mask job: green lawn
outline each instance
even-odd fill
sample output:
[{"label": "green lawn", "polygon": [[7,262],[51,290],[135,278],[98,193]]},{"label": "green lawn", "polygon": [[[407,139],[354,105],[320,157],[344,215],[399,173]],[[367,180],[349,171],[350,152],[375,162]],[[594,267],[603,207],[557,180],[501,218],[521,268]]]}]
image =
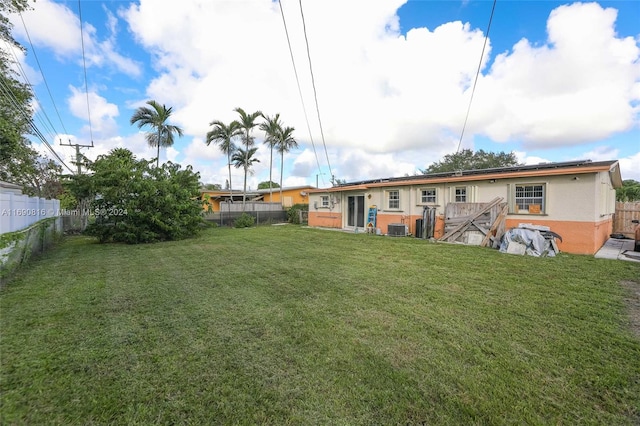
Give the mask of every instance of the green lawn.
[{"label": "green lawn", "polygon": [[632,333],[626,301],[630,280],[640,286],[640,265],[566,254],[555,258],[518,257],[483,248],[429,243],[421,240],[324,231],[290,226],[243,229],[207,229],[200,237],[184,241],[137,246],[96,244],[91,238],[73,237],[22,269],[0,293],[1,423],[8,424],[454,424],[635,424],[640,423],[640,339]]}]

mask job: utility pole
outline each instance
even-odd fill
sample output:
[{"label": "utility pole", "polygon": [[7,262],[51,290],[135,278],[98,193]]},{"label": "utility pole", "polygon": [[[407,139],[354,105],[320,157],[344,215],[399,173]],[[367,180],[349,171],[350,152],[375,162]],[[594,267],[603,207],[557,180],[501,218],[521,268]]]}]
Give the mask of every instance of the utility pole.
[{"label": "utility pole", "polygon": [[69,142],[68,144],[64,144],[62,143],[62,139],[60,139],[60,145],[63,146],[75,146],[76,151],[76,155],[75,160],[77,168],[77,174],[80,175],[81,173],[81,156],[80,149],[81,147],[90,148],[94,147],[93,142],[93,140],[91,144],[92,145],[84,145],[76,143],[77,144],[71,144],[71,140],[69,138]]}]

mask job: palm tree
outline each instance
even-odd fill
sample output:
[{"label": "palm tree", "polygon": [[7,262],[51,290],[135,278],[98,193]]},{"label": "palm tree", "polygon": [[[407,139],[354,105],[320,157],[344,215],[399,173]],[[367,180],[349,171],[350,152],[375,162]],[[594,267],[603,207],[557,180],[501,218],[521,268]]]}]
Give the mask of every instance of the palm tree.
[{"label": "palm tree", "polygon": [[259,162],[258,158],[253,158],[258,148],[254,147],[246,150],[239,148],[234,152],[231,159],[235,167],[238,168],[242,167],[244,171],[243,201],[243,212],[245,208],[246,187],[247,181],[247,174],[252,172],[251,168],[254,163]]},{"label": "palm tree", "polygon": [[269,178],[270,200],[272,200],[272,184],[271,186],[272,177],[273,150],[277,143],[277,136],[282,130],[282,124],[279,120],[279,114],[274,115],[276,116],[270,117],[267,115],[262,115],[265,121],[259,125],[260,130],[265,131],[265,138],[264,143],[270,147],[270,161],[269,165],[270,173]]},{"label": "palm tree", "polygon": [[131,117],[130,124],[137,124],[139,129],[146,125],[155,130],[146,134],[146,139],[150,147],[157,146],[157,168],[159,165],[160,146],[167,147],[174,145],[174,133],[177,133],[180,137],[184,135],[181,128],[167,123],[172,113],[172,107],[168,108],[163,104],[162,106],[154,100],[151,100],[146,102],[151,108],[143,106],[138,108]]},{"label": "palm tree", "polygon": [[280,186],[280,200],[283,204],[282,186],[283,182],[283,161],[284,153],[298,147],[298,142],[294,139],[293,135],[294,127],[286,127],[280,131],[277,136],[277,142],[276,144],[277,150],[281,155],[281,163]]},{"label": "palm tree", "polygon": [[[258,117],[262,116],[262,112],[257,111],[248,115],[242,108],[238,107],[233,110],[240,115],[240,120],[238,120],[239,126],[242,132],[242,139],[246,149],[243,150],[244,154],[248,156],[250,149],[254,143],[254,139],[251,135],[251,130],[259,124],[256,121]],[[246,202],[246,173],[247,169],[245,167],[245,186],[243,194],[243,212]],[[249,158],[245,157],[244,163],[249,163]]]},{"label": "palm tree", "polygon": [[222,152],[227,155],[228,163],[229,181],[230,201],[233,198],[231,182],[231,156],[236,151],[236,147],[233,141],[234,138],[242,134],[238,121],[233,121],[228,125],[220,121],[216,120],[209,123],[214,128],[207,133],[206,140],[207,145],[212,143],[217,144]]}]

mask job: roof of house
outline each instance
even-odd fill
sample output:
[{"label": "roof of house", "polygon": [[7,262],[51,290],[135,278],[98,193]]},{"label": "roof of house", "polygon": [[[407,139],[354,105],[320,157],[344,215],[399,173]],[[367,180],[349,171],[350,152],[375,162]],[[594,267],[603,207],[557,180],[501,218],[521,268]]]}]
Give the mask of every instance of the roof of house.
[{"label": "roof of house", "polygon": [[[200,194],[208,194],[212,198],[216,199],[217,198],[223,198],[231,196],[234,197],[243,197],[243,190],[209,190],[200,188]],[[256,191],[247,191],[246,193],[246,197],[259,195]]]},{"label": "roof of house", "polygon": [[19,185],[9,182],[4,181],[0,181],[0,192],[2,192],[20,194],[23,188],[21,185]]},{"label": "roof of house", "polygon": [[528,165],[450,172],[433,173],[411,176],[386,178],[366,180],[341,184],[331,188],[314,190],[309,191],[313,193],[363,189],[377,187],[423,184],[450,182],[473,181],[521,177],[529,177],[574,174],[590,173],[608,171],[611,177],[612,185],[616,188],[621,187],[622,182],[618,160],[601,161],[595,162],[589,160],[547,163]]},{"label": "roof of house", "polygon": [[[283,191],[300,190],[311,190],[316,188],[313,186],[307,185],[303,185],[305,186],[285,187],[282,188]],[[279,186],[278,188],[273,187],[273,188],[258,189],[256,192],[260,194],[263,194],[268,193],[271,191],[278,191],[280,190]]]}]

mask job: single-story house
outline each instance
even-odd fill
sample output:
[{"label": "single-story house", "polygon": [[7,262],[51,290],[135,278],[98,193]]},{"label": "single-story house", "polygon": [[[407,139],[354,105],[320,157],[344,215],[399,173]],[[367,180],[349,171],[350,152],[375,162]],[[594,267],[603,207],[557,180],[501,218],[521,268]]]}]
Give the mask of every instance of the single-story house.
[{"label": "single-story house", "polygon": [[[221,203],[225,203],[230,201],[234,203],[242,203],[243,195],[243,191],[239,190],[211,190],[201,189],[201,200],[203,200],[203,208],[208,211],[207,200],[211,207],[213,212],[217,212],[221,211]],[[309,191],[316,188],[312,186],[297,186],[282,189],[282,205],[285,209],[296,204],[308,204],[308,198]],[[280,204],[280,188],[273,188],[271,189],[263,189],[247,191],[246,198],[246,202],[252,202],[275,203]]]},{"label": "single-story house", "polygon": [[[243,190],[211,190],[201,189],[200,194],[201,192],[200,198],[203,202],[203,209],[207,212],[209,203],[213,212],[221,212],[221,203],[225,203],[229,202],[236,203],[242,203],[243,197]],[[258,195],[255,191],[247,191],[246,196],[246,200],[248,201],[254,198]]]},{"label": "single-story house", "polygon": [[[315,189],[315,187],[306,185],[308,186],[299,186],[282,188],[282,203],[285,208],[290,207],[296,204],[308,204],[309,196],[308,197],[309,191]],[[267,188],[268,189],[261,189],[256,191],[259,195],[259,200],[266,202],[281,203],[280,194],[280,188],[272,188],[271,190]]]},{"label": "single-story house", "polygon": [[605,242],[612,231],[615,208],[615,189],[622,186],[619,161],[577,161],[441,173],[436,173],[397,178],[376,179],[349,183],[329,188],[309,191],[309,226],[365,231],[368,216],[373,209],[376,213],[376,228],[386,234],[390,224],[405,224],[411,234],[415,232],[416,220],[422,218],[424,209],[431,208],[436,210],[435,238],[443,237],[445,226],[445,208],[448,203],[487,203],[499,196],[509,205],[505,224],[507,228],[516,227],[522,223],[547,226],[563,238],[558,247],[563,251],[576,254],[594,254]]}]

